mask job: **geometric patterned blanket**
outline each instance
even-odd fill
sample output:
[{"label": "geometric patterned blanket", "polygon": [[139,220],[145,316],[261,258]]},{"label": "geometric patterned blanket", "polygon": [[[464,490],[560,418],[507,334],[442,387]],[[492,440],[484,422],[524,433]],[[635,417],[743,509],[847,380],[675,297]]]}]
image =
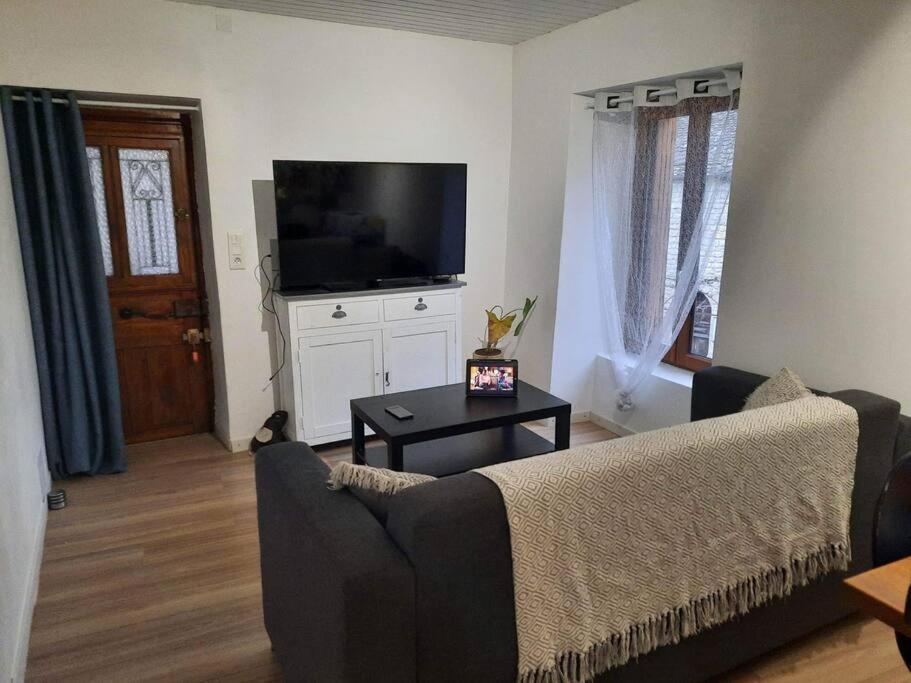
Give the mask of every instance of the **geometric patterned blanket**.
[{"label": "geometric patterned blanket", "polygon": [[580,683],[638,656],[724,622],[831,571],[846,569],[850,559],[849,524],[858,434],[857,412],[842,402],[826,397],[809,397],[777,405],[653,431],[476,470],[494,482],[503,496],[510,528],[519,659],[518,680],[522,683]]}]

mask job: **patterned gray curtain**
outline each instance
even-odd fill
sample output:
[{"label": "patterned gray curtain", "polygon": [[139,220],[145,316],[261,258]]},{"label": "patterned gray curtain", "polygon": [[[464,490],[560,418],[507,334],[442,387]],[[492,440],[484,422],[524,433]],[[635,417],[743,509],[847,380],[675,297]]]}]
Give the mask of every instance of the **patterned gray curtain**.
[{"label": "patterned gray curtain", "polygon": [[12,189],[29,303],[39,379],[48,466],[55,480],[78,474],[114,473],[126,470],[117,367],[109,302],[87,163],[83,126],[74,94],[5,87],[0,87],[0,101],[12,182]]}]

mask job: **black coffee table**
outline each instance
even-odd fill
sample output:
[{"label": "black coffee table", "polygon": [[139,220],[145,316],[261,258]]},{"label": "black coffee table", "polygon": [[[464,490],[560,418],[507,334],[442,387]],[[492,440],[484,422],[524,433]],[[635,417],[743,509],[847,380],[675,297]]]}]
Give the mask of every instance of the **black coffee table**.
[{"label": "black coffee table", "polygon": [[[523,458],[569,447],[571,404],[520,380],[517,397],[466,397],[464,383],[351,400],[353,462],[403,471],[416,472],[442,476],[502,462]],[[518,423],[555,417],[555,437],[552,443]],[[385,411],[386,406],[400,405],[415,414],[412,419],[398,420]],[[384,441],[385,445],[365,447],[365,423]]]}]

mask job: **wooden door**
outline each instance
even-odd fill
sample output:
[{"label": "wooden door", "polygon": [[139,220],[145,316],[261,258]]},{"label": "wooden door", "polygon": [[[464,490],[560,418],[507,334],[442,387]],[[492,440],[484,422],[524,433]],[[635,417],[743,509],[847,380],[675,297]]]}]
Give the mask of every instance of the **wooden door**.
[{"label": "wooden door", "polygon": [[174,112],[103,109],[85,109],[83,115],[100,239],[105,260],[118,363],[124,427],[127,444],[212,430],[213,411],[207,313],[192,173],[189,116]]},{"label": "wooden door", "polygon": [[385,394],[444,385],[457,382],[456,375],[456,327],[454,322],[441,322],[384,330]]},{"label": "wooden door", "polygon": [[378,330],[313,336],[301,339],[299,348],[305,437],[310,438],[346,433],[350,430],[350,399],[382,394],[382,333]]}]

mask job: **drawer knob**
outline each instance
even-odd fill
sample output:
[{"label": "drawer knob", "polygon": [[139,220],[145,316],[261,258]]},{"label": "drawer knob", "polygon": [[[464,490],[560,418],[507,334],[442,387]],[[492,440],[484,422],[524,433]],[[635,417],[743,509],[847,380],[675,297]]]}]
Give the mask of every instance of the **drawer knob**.
[{"label": "drawer knob", "polygon": [[414,310],[419,311],[423,311],[427,309],[428,308],[427,304],[423,303],[423,298],[419,296],[418,303],[415,305]]},{"label": "drawer knob", "polygon": [[341,319],[347,317],[347,312],[343,311],[341,305],[336,305],[336,309],[331,315],[332,318],[337,319]]}]

